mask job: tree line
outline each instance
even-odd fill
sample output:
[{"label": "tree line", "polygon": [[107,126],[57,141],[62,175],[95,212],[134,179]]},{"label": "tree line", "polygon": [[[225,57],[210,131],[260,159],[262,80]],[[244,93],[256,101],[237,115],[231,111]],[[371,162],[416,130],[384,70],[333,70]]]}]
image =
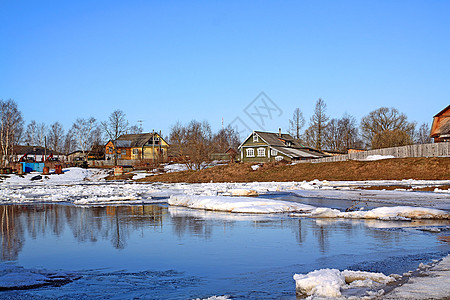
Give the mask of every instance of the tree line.
[{"label": "tree line", "polygon": [[[308,127],[303,131],[306,121],[300,108],[295,109],[289,123],[289,133],[305,146],[321,150],[345,152],[349,149],[375,149],[387,147],[401,146],[416,143],[431,143],[429,135],[430,129],[427,123],[422,124],[417,130],[417,122],[409,122],[406,115],[393,108],[382,107],[371,112],[362,118],[359,125],[354,117],[346,113],[340,118],[330,118],[326,111],[326,102],[319,98],[316,103],[314,111],[309,120]],[[142,133],[142,127],[137,125],[130,125],[124,112],[120,110],[113,111],[106,121],[98,121],[93,117],[76,119],[67,132],[59,121],[49,125],[31,120],[26,126],[16,102],[12,99],[4,100],[0,99],[0,151],[2,164],[6,165],[10,159],[15,145],[25,145],[46,147],[51,150],[66,154],[79,150],[86,154],[93,148],[97,146],[101,150],[107,140],[116,140],[120,135]],[[186,163],[190,169],[201,169],[204,161],[208,161],[211,153],[223,153],[229,148],[237,148],[241,141],[237,132],[230,126],[225,127],[213,134],[210,124],[206,121],[200,122],[195,119],[186,124],[178,122],[171,127],[168,139],[173,155],[186,158]]]},{"label": "tree line", "polygon": [[308,126],[303,132],[302,130],[306,122],[299,107],[294,110],[292,117],[289,121],[289,133],[295,138],[301,141],[302,145],[321,150],[326,150],[340,152],[346,152],[350,149],[375,149],[408,145],[414,143],[418,144],[431,143],[429,123],[424,123],[417,129],[417,123],[408,121],[407,116],[394,108],[381,107],[371,112],[367,115],[363,117],[358,125],[356,118],[347,113],[340,118],[331,118],[326,112],[326,103],[320,97],[316,102],[314,111],[309,121]]},{"label": "tree line", "polygon": [[74,151],[79,150],[86,154],[93,148],[97,146],[103,147],[105,140],[114,140],[122,134],[142,133],[142,127],[137,125],[130,126],[123,111],[119,110],[114,111],[106,121],[100,122],[94,117],[84,118],[77,118],[72,125],[67,131],[63,128],[62,124],[58,122],[48,125],[43,122],[39,123],[33,120],[26,124],[16,102],[13,99],[5,100],[0,99],[0,155],[2,165],[6,165],[10,162],[16,145],[24,145],[44,147],[60,153],[68,154]]}]

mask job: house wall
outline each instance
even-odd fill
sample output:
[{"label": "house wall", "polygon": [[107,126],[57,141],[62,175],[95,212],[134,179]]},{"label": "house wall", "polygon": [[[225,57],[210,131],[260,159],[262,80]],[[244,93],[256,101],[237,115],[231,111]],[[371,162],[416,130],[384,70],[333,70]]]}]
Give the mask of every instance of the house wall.
[{"label": "house wall", "polygon": [[[284,160],[291,161],[291,158],[279,152],[278,151],[276,155],[272,155],[270,147],[258,136],[258,140],[256,141],[253,140],[253,135],[251,135],[244,143],[240,149],[241,153],[241,162],[257,162],[261,163],[275,161],[277,156],[279,157],[281,156]],[[258,156],[258,151],[259,147],[265,149],[265,156]],[[253,149],[254,156],[248,156],[248,152],[247,149]]]}]

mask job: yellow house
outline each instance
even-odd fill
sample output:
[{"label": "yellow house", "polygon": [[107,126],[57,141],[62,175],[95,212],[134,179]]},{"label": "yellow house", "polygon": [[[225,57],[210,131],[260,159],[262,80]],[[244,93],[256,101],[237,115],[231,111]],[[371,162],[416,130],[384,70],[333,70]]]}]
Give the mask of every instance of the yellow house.
[{"label": "yellow house", "polygon": [[131,134],[122,135],[114,141],[110,140],[105,147],[105,160],[114,160],[116,158],[120,160],[144,160],[167,161],[168,157],[168,144],[158,133],[154,132],[153,133]]}]

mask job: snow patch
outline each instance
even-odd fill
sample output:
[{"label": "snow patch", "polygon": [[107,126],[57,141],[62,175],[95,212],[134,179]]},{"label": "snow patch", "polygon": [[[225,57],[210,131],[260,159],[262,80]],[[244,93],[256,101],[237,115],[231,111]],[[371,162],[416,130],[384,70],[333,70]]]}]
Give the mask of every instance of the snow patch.
[{"label": "snow patch", "polygon": [[367,156],[364,160],[365,161],[372,161],[386,159],[390,159],[395,158],[394,156],[390,155],[371,155]]}]

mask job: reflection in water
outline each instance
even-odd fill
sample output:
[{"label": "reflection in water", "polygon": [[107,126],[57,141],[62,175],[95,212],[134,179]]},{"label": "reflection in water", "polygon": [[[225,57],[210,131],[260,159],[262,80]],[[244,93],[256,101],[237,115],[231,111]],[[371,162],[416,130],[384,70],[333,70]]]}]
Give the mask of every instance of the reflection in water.
[{"label": "reflection in water", "polygon": [[308,239],[308,232],[311,232],[321,253],[326,253],[330,249],[336,234],[336,227],[348,240],[353,239],[356,232],[361,232],[384,244],[395,244],[401,239],[402,233],[398,231],[372,230],[370,228],[410,227],[425,226],[448,225],[448,221],[438,221],[390,222],[370,220],[318,219],[285,218],[285,216],[267,215],[237,214],[196,210],[179,207],[167,207],[163,205],[123,206],[91,207],[79,207],[71,205],[47,204],[35,205],[12,205],[0,206],[1,254],[1,260],[16,260],[24,244],[26,234],[33,239],[50,233],[58,237],[63,235],[65,230],[69,230],[78,243],[95,243],[101,240],[109,240],[114,249],[125,249],[131,234],[135,232],[142,232],[151,228],[162,231],[163,224],[172,224],[172,230],[179,238],[189,235],[207,240],[212,237],[214,227],[221,227],[225,231],[233,229],[236,222],[248,222],[255,229],[275,228],[280,229],[287,228],[292,232],[300,248]]},{"label": "reflection in water", "polygon": [[12,205],[0,206],[1,253],[1,260],[16,260],[23,246],[25,238],[25,232],[33,239],[51,233],[58,237],[62,236],[65,228],[70,230],[74,238],[80,243],[89,242],[96,242],[100,239],[109,239],[113,247],[117,249],[122,249],[126,247],[128,237],[133,230],[145,227],[153,227],[157,228],[162,226],[162,217],[167,211],[165,207],[155,205],[145,206],[94,207],[84,208],[68,205],[45,204],[37,205]]}]

